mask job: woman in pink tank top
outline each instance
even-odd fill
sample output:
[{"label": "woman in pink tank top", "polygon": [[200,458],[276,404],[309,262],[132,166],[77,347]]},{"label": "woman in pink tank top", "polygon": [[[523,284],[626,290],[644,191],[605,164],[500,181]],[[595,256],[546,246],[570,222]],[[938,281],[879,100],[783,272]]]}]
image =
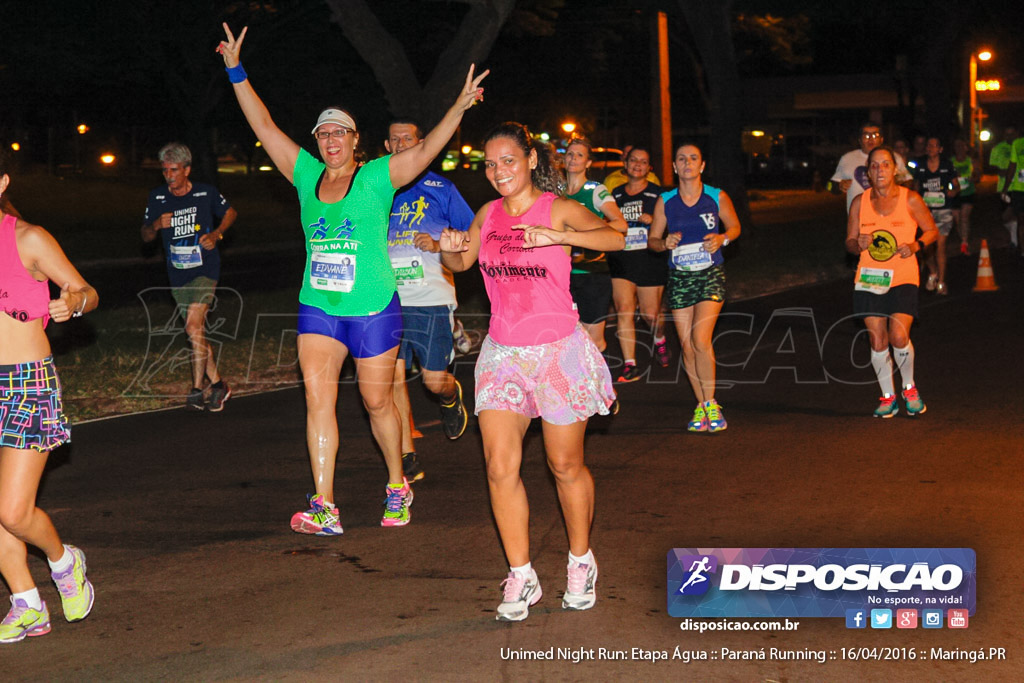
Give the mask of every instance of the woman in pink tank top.
[{"label": "woman in pink tank top", "polygon": [[[896,164],[894,151],[887,147],[877,147],[869,153],[867,161],[871,188],[854,199],[849,212],[846,249],[859,257],[853,302],[855,315],[864,319],[871,343],[871,362],[882,392],[879,405],[873,413],[874,417],[891,418],[899,412],[893,379],[894,361],[901,374],[902,397],[909,416],[923,414],[927,409],[917,389],[914,377],[914,349],[910,339],[911,326],[918,311],[918,267],[914,255],[938,238],[935,222],[920,195],[895,183]],[[916,239],[918,227],[923,233]],[[890,343],[893,348],[892,357],[889,350]]]},{"label": "woman in pink tank top", "polygon": [[[25,222],[9,212],[8,203],[0,204],[0,457],[0,573],[11,591],[11,609],[0,623],[0,643],[11,643],[50,632],[50,616],[28,568],[26,543],[43,549],[62,600],[64,617],[70,622],[86,618],[93,604],[93,589],[85,574],[85,556],[79,548],[63,545],[48,515],[36,506],[37,491],[50,450],[70,440],[70,431],[62,411],[61,389],[44,328],[49,319],[59,323],[94,309],[99,298],[66,257],[56,240],[43,228]],[[0,197],[11,182],[4,154],[0,151]],[[48,279],[60,286],[60,297],[50,301]]]},{"label": "woman in pink tank top", "polygon": [[529,555],[529,506],[520,473],[523,439],[532,418],[541,417],[547,462],[555,479],[569,541],[568,584],[562,604],[564,609],[583,610],[594,606],[597,569],[589,541],[594,505],[594,482],[584,463],[584,435],[588,418],[595,413],[607,414],[615,399],[610,374],[599,351],[582,328],[569,291],[570,247],[580,247],[602,252],[622,250],[625,238],[580,204],[557,196],[560,180],[548,146],[534,144],[526,126],[511,122],[498,125],[485,139],[485,167],[487,178],[502,197],[479,210],[468,232],[446,229],[440,238],[444,264],[453,271],[465,271],[478,259],[492,308],[489,335],[484,341],[476,368],[476,408],[483,441],[492,509],[510,567],[496,619],[521,622],[543,594]]}]

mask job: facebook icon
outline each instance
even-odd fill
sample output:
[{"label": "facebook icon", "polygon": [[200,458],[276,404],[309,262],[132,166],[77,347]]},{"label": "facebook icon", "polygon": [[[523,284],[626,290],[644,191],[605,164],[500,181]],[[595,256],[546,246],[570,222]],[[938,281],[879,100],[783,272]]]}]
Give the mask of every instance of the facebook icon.
[{"label": "facebook icon", "polygon": [[867,624],[867,620],[866,611],[862,609],[846,609],[846,628],[861,629],[866,628]]}]

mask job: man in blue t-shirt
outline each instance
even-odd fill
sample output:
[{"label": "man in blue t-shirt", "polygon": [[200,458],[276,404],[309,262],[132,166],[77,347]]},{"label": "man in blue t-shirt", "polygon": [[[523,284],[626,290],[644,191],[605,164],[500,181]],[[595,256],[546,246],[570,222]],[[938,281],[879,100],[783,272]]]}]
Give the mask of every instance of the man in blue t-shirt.
[{"label": "man in blue t-shirt", "polygon": [[[454,356],[452,328],[453,314],[457,304],[452,273],[441,264],[439,238],[446,227],[466,231],[474,219],[474,214],[452,183],[436,173],[427,170],[411,184],[396,192],[389,221],[388,248],[403,312],[403,337],[396,364],[394,395],[402,427],[403,466],[406,477],[411,481],[421,479],[424,475],[413,446],[411,414],[405,371],[415,356],[420,360],[424,385],[440,400],[442,426],[446,436],[454,440],[464,434],[469,417],[463,403],[461,385],[447,369]],[[397,154],[422,142],[422,130],[416,122],[408,119],[397,119],[390,124],[385,147],[390,153]]]},{"label": "man in blue t-shirt", "polygon": [[[189,181],[192,157],[188,147],[180,143],[168,143],[157,153],[166,184],[150,192],[141,233],[143,241],[150,242],[161,236],[173,296],[185,321],[185,328],[192,347],[193,384],[186,400],[186,409],[219,412],[232,391],[219,375],[211,347],[205,339],[205,322],[220,274],[220,258],[217,246],[224,233],[236,220],[237,214],[215,187]],[[209,396],[204,399],[203,385],[205,376],[211,382]]]}]

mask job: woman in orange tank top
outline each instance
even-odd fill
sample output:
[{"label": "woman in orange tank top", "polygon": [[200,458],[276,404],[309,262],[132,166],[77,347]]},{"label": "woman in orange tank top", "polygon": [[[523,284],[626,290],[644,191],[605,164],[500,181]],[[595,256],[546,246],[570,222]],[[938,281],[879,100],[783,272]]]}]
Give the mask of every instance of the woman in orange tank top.
[{"label": "woman in orange tank top", "polygon": [[[931,214],[918,194],[895,183],[896,156],[889,147],[878,147],[869,154],[867,162],[871,189],[854,199],[849,212],[846,249],[860,258],[855,279],[854,312],[863,319],[869,333],[871,348],[871,362],[882,390],[881,402],[874,412],[874,417],[889,418],[898,414],[893,378],[893,357],[901,375],[902,396],[909,416],[925,413],[926,407],[914,383],[914,351],[910,339],[910,329],[917,310],[919,276],[917,260],[912,256],[937,239],[938,233]],[[923,233],[916,239],[918,227]],[[894,355],[888,352],[891,343]]]}]

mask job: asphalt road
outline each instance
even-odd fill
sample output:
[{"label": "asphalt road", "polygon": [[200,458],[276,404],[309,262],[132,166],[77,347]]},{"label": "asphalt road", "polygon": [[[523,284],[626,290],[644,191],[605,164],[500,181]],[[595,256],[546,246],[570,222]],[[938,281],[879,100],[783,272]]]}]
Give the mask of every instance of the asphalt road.
[{"label": "asphalt road", "polygon": [[[849,315],[850,284],[827,284],[730,305],[719,329],[720,399],[731,426],[720,435],[690,435],[684,428],[694,403],[680,370],[653,369],[643,381],[621,387],[622,413],[592,420],[586,446],[598,493],[592,546],[600,564],[597,607],[587,613],[562,612],[566,541],[538,430],[527,437],[523,475],[530,498],[532,555],[546,594],[523,624],[493,621],[506,566],[491,519],[476,423],[459,442],[447,442],[434,420],[436,408],[417,387],[412,401],[425,435],[417,444],[428,476],[417,484],[412,524],[394,530],[379,527],[385,473],[353,386],[343,387],[339,415],[344,433],[336,478],[345,536],[325,539],[291,533],[287,522],[312,488],[304,444],[304,401],[298,388],[231,400],[222,414],[190,414],[178,409],[76,426],[73,445],[54,454],[39,498],[66,540],[85,549],[97,595],[94,611],[83,623],[65,624],[41,557],[30,564],[54,615],[53,633],[0,649],[5,679],[337,680],[606,680],[645,679],[816,680],[1019,680],[1024,676],[1020,608],[1024,564],[1019,551],[1024,420],[1021,363],[1023,265],[1003,251],[995,263],[1000,292],[973,295],[974,261],[953,261],[949,297],[922,294],[922,317],[914,332],[918,384],[929,411],[919,418],[871,419],[878,392],[869,367],[867,343]],[[966,631],[851,631],[838,619],[803,619],[795,633],[687,633],[666,612],[666,554],[672,547],[971,547],[977,551],[977,612]],[[1008,648],[1006,662],[698,661],[522,661],[502,659],[503,649],[591,648],[700,651],[782,649],[795,651],[885,645],[901,647]],[[462,360],[456,372],[472,396],[472,358]]]}]

